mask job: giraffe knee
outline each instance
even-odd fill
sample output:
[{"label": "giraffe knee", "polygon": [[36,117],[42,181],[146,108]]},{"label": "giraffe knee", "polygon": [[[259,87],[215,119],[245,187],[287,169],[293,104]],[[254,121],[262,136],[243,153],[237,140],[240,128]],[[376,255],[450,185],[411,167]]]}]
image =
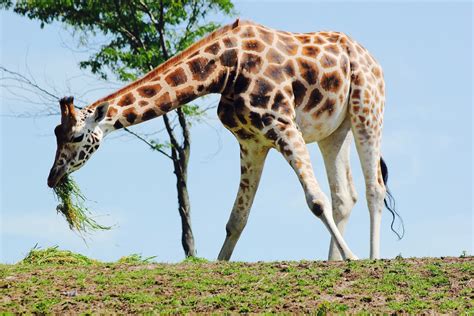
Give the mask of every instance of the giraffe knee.
[{"label": "giraffe knee", "polygon": [[366,190],[366,193],[367,201],[369,205],[369,211],[371,211],[382,212],[383,204],[383,202],[385,198],[386,191],[385,186],[381,185],[374,185],[372,186],[368,186]]},{"label": "giraffe knee", "polygon": [[357,201],[357,194],[354,190],[354,192],[342,192],[335,194],[332,200],[333,212],[334,216],[336,220],[342,220],[348,218],[354,206]]},{"label": "giraffe knee", "polygon": [[325,213],[329,214],[331,209],[329,201],[327,201],[324,199],[315,199],[308,202],[308,205],[313,214],[317,216],[318,217],[320,217]]}]

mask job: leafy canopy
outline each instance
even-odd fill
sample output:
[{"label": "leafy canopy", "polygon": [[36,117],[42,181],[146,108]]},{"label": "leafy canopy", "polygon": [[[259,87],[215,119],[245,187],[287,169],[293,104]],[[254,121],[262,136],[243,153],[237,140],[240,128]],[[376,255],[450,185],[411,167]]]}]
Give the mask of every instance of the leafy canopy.
[{"label": "leafy canopy", "polygon": [[[184,49],[201,37],[217,28],[218,24],[211,22],[203,22],[211,13],[222,13],[230,16],[233,12],[233,3],[229,0],[96,0],[37,0],[19,1],[14,4],[11,0],[0,0],[0,8],[7,9],[12,8],[16,13],[41,22],[41,26],[55,22],[60,22],[73,29],[75,34],[79,39],[80,46],[96,49],[89,59],[79,63],[81,68],[89,69],[106,80],[110,70],[119,80],[126,81],[134,80],[160,64],[173,55]],[[99,47],[91,47],[91,40],[98,37],[104,42]]]}]

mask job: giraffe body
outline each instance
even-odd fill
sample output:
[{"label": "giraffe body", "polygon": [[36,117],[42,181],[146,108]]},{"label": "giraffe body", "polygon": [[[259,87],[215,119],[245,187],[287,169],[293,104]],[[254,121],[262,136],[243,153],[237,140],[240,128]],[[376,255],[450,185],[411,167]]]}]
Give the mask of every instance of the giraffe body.
[{"label": "giraffe body", "polygon": [[[378,258],[380,219],[385,190],[380,167],[380,144],[384,99],[384,84],[381,67],[363,47],[344,34],[335,32],[295,33],[276,31],[255,23],[237,20],[234,24],[223,27],[158,67],[139,80],[75,113],[71,100],[62,99],[63,123],[57,127],[58,151],[48,182],[53,187],[63,174],[78,170],[97,148],[103,136],[115,130],[154,118],[206,94],[221,93],[218,111],[219,120],[237,137],[241,151],[241,178],[239,190],[226,230],[227,236],[218,258],[228,260],[247,221],[268,150],[274,148],[281,152],[295,172],[303,187],[308,205],[312,212],[321,219],[332,235],[329,259],[355,258],[342,237],[351,210],[357,198],[352,179],[349,163],[349,147],[354,134],[366,182],[366,191],[371,220],[371,258]],[[318,142],[325,161],[331,192],[331,203],[321,190],[313,172],[306,143]]]}]

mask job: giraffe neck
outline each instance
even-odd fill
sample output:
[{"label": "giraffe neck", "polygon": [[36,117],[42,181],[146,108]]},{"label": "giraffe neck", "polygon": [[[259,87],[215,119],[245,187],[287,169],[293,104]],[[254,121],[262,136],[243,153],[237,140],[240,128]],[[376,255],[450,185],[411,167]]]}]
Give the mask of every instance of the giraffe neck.
[{"label": "giraffe neck", "polygon": [[237,40],[226,36],[228,30],[224,28],[217,31],[219,36],[214,34],[190,47],[189,49],[167,61],[143,77],[110,95],[95,102],[87,107],[91,110],[98,105],[106,102],[110,103],[106,119],[101,125],[103,132],[107,134],[115,130],[140,123],[162,115],[192,101],[201,96],[211,93],[223,93],[231,84],[235,75],[238,61]]}]

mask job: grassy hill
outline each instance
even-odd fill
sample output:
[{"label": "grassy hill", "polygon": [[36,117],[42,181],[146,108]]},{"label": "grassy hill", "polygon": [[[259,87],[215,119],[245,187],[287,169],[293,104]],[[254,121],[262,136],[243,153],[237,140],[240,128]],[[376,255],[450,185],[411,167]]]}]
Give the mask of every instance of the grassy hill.
[{"label": "grassy hill", "polygon": [[247,263],[237,262],[207,262],[201,259],[191,259],[179,264],[168,264],[152,263],[135,255],[125,257],[114,263],[101,263],[80,255],[54,248],[33,251],[20,263],[13,265],[0,265],[0,312],[73,313],[99,312],[137,313],[152,312],[173,313],[196,312],[311,312],[315,313],[336,312],[369,312],[386,313],[403,312],[417,314],[422,312],[457,313],[474,313],[474,257],[454,258],[418,258],[371,261],[367,260],[347,262],[316,262],[312,261]]}]

